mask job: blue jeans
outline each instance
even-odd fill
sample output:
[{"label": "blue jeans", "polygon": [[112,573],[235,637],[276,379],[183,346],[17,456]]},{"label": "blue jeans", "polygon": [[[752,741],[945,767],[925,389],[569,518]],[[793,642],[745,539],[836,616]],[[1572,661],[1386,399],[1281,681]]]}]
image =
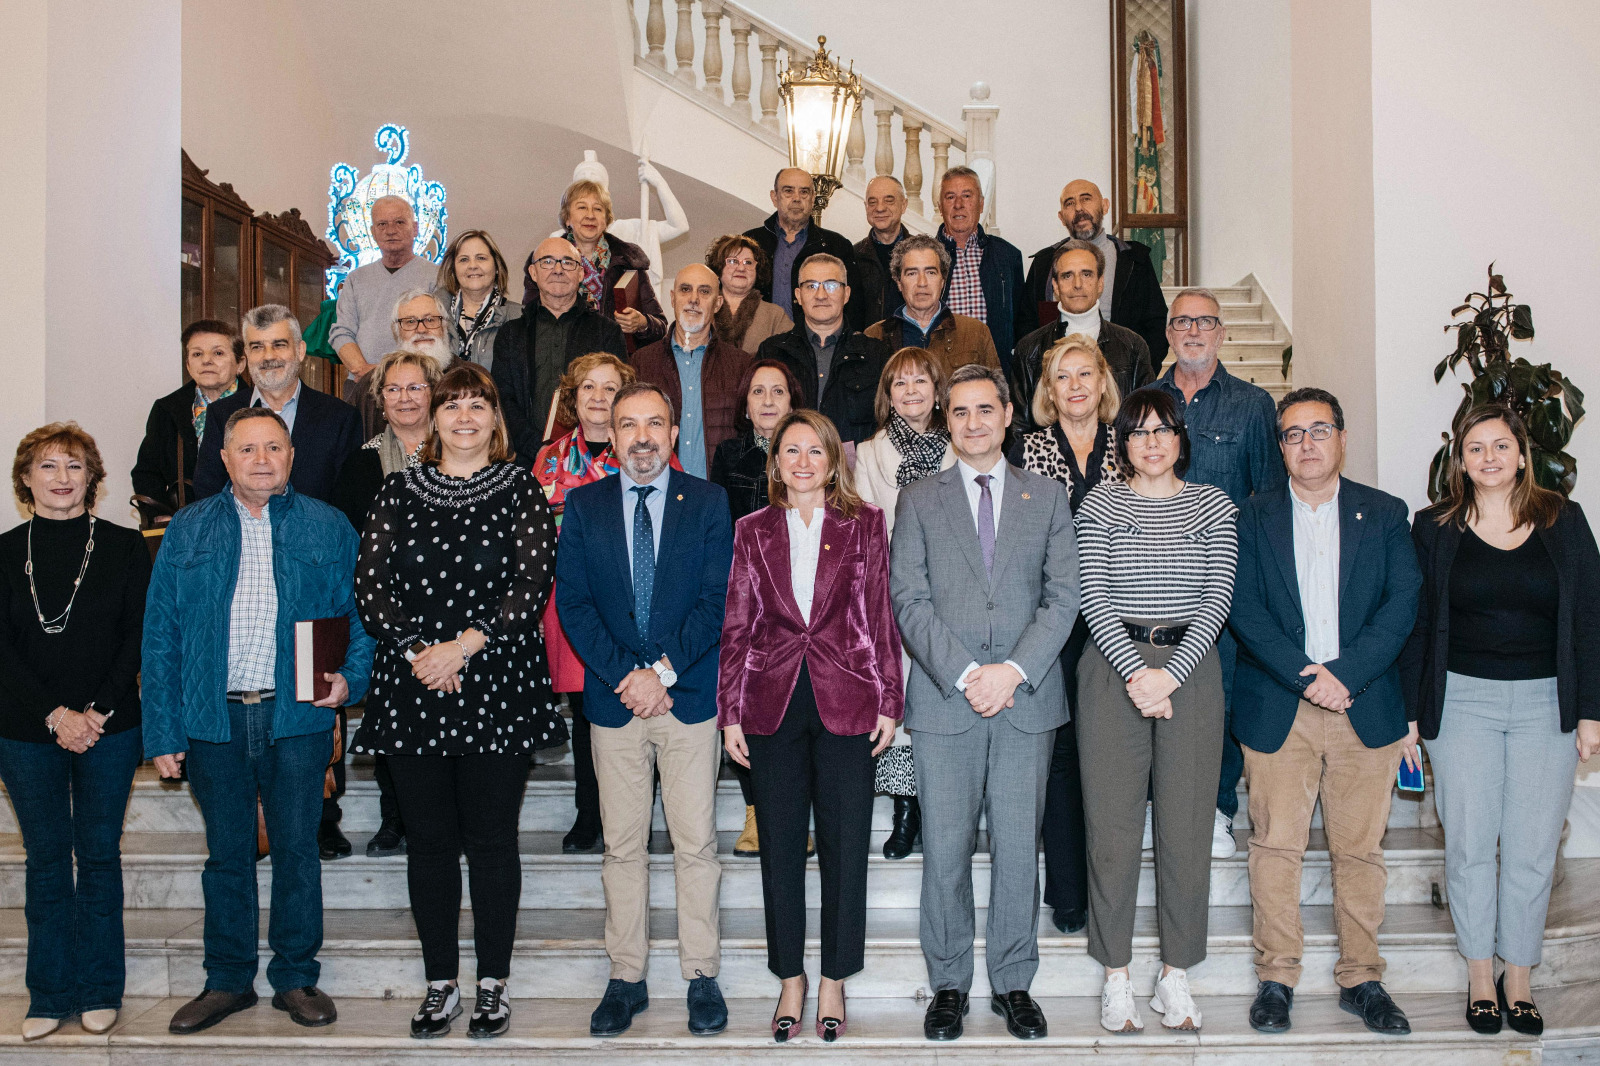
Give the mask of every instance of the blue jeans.
[{"label": "blue jeans", "polygon": [[120,1009],[125,983],[123,908],[120,839],[134,772],[141,758],[140,731],[133,729],[103,737],[83,754],[74,754],[56,744],[0,740],[0,771],[18,820],[26,853],[25,912],[28,934],[26,982],[30,995],[28,1017],[63,1018],[88,1010]]},{"label": "blue jeans", "polygon": [[1216,645],[1221,669],[1224,700],[1223,745],[1221,768],[1217,797],[1217,810],[1230,820],[1236,817],[1239,807],[1237,789],[1244,767],[1243,752],[1231,732],[1231,695],[1237,656],[1237,643],[1231,631],[1225,627],[1219,636]]},{"label": "blue jeans", "polygon": [[205,820],[208,855],[201,878],[206,908],[204,933],[206,988],[239,994],[252,988],[258,967],[259,901],[256,868],[256,805],[259,792],[271,849],[272,884],[268,942],[274,954],[266,973],[275,992],[316,985],[321,971],[316,956],[322,942],[322,897],[317,837],[323,801],[323,781],[332,751],[332,731],[272,740],[273,700],[250,705],[229,701],[230,741],[218,744],[191,739],[187,758],[189,783]]}]

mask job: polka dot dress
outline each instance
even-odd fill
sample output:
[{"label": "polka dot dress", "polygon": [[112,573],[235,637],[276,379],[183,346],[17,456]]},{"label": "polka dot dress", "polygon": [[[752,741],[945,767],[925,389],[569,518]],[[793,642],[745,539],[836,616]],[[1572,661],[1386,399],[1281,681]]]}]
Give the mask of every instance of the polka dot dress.
[{"label": "polka dot dress", "polygon": [[[455,755],[523,752],[564,743],[568,733],[553,696],[539,623],[554,582],[556,528],[542,491],[530,473],[508,462],[497,462],[464,479],[447,476],[428,463],[388,476],[365,526],[355,584],[363,623],[378,643],[364,721],[351,747],[356,752],[400,755]],[[469,627],[486,634],[489,643],[467,664],[460,693],[432,692],[414,677],[403,652],[418,640],[430,644],[449,641]]]}]

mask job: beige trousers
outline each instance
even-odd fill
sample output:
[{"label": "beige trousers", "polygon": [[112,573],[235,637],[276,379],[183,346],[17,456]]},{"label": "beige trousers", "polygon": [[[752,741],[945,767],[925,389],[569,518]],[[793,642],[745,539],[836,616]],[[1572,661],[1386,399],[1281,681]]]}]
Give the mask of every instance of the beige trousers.
[{"label": "beige trousers", "polygon": [[1314,805],[1320,793],[1332,867],[1334,923],[1341,951],[1334,974],[1341,988],[1382,979],[1385,966],[1376,937],[1384,917],[1386,874],[1382,845],[1404,741],[1374,749],[1365,747],[1346,716],[1301,700],[1290,733],[1278,751],[1268,754],[1242,746],[1247,776],[1251,827],[1248,864],[1253,914],[1253,937],[1258,978],[1295,987],[1302,973],[1303,936],[1300,909],[1302,859],[1308,843]]},{"label": "beige trousers", "polygon": [[650,876],[648,846],[652,814],[654,770],[659,767],[663,805],[674,854],[680,964],[683,978],[718,975],[720,963],[719,902],[720,865],[715,834],[714,801],[720,750],[715,718],[688,726],[669,713],[645,719],[636,717],[618,729],[592,725],[591,738],[605,842],[602,877],[607,907],[605,937],[612,978],[635,983],[645,978],[649,946]]}]

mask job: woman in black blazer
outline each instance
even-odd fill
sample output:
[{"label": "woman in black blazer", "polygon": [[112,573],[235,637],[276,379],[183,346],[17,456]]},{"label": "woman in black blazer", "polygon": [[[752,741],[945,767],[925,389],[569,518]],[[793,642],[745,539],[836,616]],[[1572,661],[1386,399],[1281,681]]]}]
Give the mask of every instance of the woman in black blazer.
[{"label": "woman in black blazer", "polygon": [[192,486],[199,441],[203,434],[210,402],[234,394],[245,366],[243,343],[236,327],[219,320],[199,320],[190,324],[181,335],[185,374],[184,385],[153,402],[131,477],[135,494],[151,502],[139,504],[147,521],[163,514],[169,515],[193,498]]},{"label": "woman in black blazer", "polygon": [[[1536,485],[1527,430],[1517,414],[1501,406],[1476,406],[1459,420],[1451,448],[1446,493],[1416,516],[1412,532],[1424,578],[1417,623],[1399,662],[1409,718],[1417,721],[1433,770],[1438,811],[1445,832],[1447,890],[1459,949],[1469,962],[1468,1024],[1477,1032],[1499,1032],[1503,1020],[1520,1033],[1542,1033],[1543,1022],[1531,999],[1530,969],[1540,961],[1552,876],[1578,759],[1587,761],[1600,746],[1600,657],[1580,646],[1600,630],[1600,551],[1579,505]],[[1506,963],[1499,983],[1492,974],[1496,954]]]}]

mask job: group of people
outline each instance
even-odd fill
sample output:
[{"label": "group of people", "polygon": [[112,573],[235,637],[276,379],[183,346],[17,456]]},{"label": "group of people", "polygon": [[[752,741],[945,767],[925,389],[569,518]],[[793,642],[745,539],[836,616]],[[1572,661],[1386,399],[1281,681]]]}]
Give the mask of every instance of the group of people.
[{"label": "group of people", "polygon": [[[0,538],[0,769],[27,847],[28,1040],[77,1015],[92,1033],[114,1026],[124,987],[119,835],[135,768],[147,757],[164,778],[186,777],[205,822],[205,988],[172,1017],[170,1031],[192,1034],[256,1004],[258,810],[271,851],[271,1004],[305,1026],[330,1024],[338,1008],[320,987],[321,863],[351,852],[338,824],[345,744],[376,761],[383,821],[369,854],[404,854],[427,988],[410,1033],[438,1037],[470,1006],[469,1036],[504,1034],[521,883],[517,815],[534,751],[572,742],[577,813],[564,850],[601,848],[610,975],[589,1032],[618,1036],[648,1004],[651,815],[658,788],[673,849],[677,943],[691,1033],[723,1032],[715,793],[724,758],[741,778],[747,821],[734,850],[760,856],[769,968],[781,983],[771,1036],[786,1042],[806,1015],[807,855],[821,874],[821,957],[814,1026],[823,1042],[847,1035],[846,982],[864,967],[874,794],[895,796],[888,859],[922,848],[920,938],[933,994],[923,1024],[929,1040],[959,1039],[974,977],[974,852],[986,822],[990,874],[985,951],[991,1008],[1021,1040],[1046,1036],[1048,1022],[1028,991],[1038,967],[1039,841],[1052,920],[1105,968],[1100,1023],[1116,1034],[1144,1028],[1129,973],[1141,861],[1153,849],[1161,967],[1148,1006],[1170,1030],[1202,1026],[1187,972],[1206,958],[1211,860],[1232,855],[1239,778],[1248,771],[1257,1030],[1286,1032],[1301,971],[1300,870],[1318,800],[1332,857],[1341,1005],[1378,1033],[1410,1032],[1383,984],[1384,834],[1397,773],[1429,754],[1445,838],[1449,905],[1469,971],[1467,1022],[1480,1031],[1541,1029],[1531,989],[1575,762],[1600,748],[1600,664],[1579,654],[1581,634],[1600,626],[1600,552],[1578,505],[1536,485],[1526,427],[1508,408],[1476,407],[1455,426],[1444,497],[1409,523],[1402,500],[1342,477],[1346,430],[1338,398],[1312,387],[1273,401],[1221,365],[1222,305],[1203,288],[1164,301],[1145,249],[1104,232],[1105,201],[1088,181],[1062,190],[1063,241],[1041,250],[1025,280],[1018,250],[981,229],[982,186],[959,166],[941,177],[939,235],[908,235],[897,181],[868,185],[869,236],[855,246],[813,222],[810,175],[780,171],[766,225],[720,239],[657,300],[636,247],[613,237],[606,188],[579,180],[561,198],[561,231],[528,255],[523,304],[510,302],[507,261],[485,231],[461,233],[437,269],[413,257],[411,205],[387,196],[371,208],[382,259],[349,275],[332,335],[350,376],[343,401],[300,385],[301,324],[276,304],[184,330],[185,386],[155,403],[133,478],[143,506],[173,510],[153,562],[139,534],[93,515],[105,471],[95,441],[70,422],[40,427],[18,445],[13,491],[32,517]],[[296,661],[296,625],[342,628],[344,654],[304,692]],[[477,975],[463,996],[458,943],[463,853],[468,867]],[[615,281],[637,269],[637,297],[616,308]],[[353,737],[344,708],[365,704]],[[1033,295],[1058,309],[1042,325]]]}]

